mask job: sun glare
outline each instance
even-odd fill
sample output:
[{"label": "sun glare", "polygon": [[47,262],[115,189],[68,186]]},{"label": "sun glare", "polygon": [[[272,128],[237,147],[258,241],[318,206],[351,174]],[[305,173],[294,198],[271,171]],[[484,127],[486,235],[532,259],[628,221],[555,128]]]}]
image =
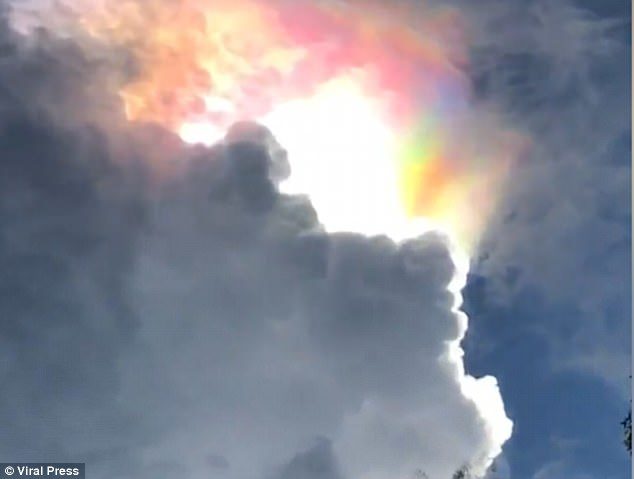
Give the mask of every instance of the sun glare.
[{"label": "sun glare", "polygon": [[[397,152],[396,139],[387,119],[386,104],[378,97],[373,97],[365,93],[362,78],[351,74],[330,80],[319,87],[312,96],[289,101],[279,104],[267,114],[255,120],[270,129],[278,141],[288,151],[292,176],[281,185],[282,192],[290,194],[307,194],[319,213],[320,221],[329,232],[350,231],[371,235],[386,234],[398,240],[411,234],[412,224],[407,221],[406,212],[399,195]],[[180,127],[180,136],[187,142],[211,145],[222,139],[223,131],[211,122],[187,122]],[[216,104],[232,109],[226,100],[214,99]],[[417,224],[418,234],[427,229],[420,220]]]}]

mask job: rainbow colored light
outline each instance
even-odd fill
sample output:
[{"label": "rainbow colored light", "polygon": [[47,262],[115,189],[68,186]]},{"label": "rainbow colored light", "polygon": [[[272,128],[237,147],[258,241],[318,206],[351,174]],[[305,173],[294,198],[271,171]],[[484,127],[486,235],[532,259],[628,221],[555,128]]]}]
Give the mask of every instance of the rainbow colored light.
[{"label": "rainbow colored light", "polygon": [[185,141],[211,143],[219,140],[234,121],[253,119],[266,124],[288,150],[293,173],[286,190],[310,194],[326,227],[402,236],[420,221],[448,230],[466,250],[473,250],[492,211],[510,164],[519,155],[524,139],[504,126],[504,122],[494,113],[472,101],[468,76],[468,26],[457,10],[402,2],[384,3],[367,1],[233,0],[90,0],[75,6],[83,34],[111,45],[120,45],[133,54],[139,70],[121,86],[120,94],[129,120],[158,122],[180,134]]}]

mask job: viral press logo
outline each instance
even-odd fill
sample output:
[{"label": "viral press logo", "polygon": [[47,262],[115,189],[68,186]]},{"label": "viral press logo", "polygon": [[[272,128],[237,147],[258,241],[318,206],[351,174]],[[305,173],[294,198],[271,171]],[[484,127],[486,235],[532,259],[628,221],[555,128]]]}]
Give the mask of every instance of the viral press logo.
[{"label": "viral press logo", "polygon": [[0,463],[0,479],[5,478],[26,477],[24,478],[37,477],[46,477],[51,479],[60,478],[65,478],[84,479],[85,475],[85,463]]}]

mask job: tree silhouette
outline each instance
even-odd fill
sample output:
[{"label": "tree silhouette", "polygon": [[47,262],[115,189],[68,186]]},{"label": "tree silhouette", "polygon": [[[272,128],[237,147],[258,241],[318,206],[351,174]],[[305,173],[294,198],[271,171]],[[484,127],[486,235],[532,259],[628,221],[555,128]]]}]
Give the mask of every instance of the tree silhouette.
[{"label": "tree silhouette", "polygon": [[[623,428],[623,432],[624,436],[623,438],[623,442],[627,450],[631,454],[631,444],[632,434],[631,405],[632,401],[630,399],[630,409],[627,415],[624,420],[620,423]],[[631,381],[632,377],[630,374],[629,378]]]},{"label": "tree silhouette", "polygon": [[631,451],[632,429],[631,408],[630,406],[630,410],[625,418],[621,423],[622,427],[623,427],[624,437],[623,441],[626,448],[631,456]]},{"label": "tree silhouette", "polygon": [[452,479],[471,479],[471,474],[470,469],[468,465],[464,465],[453,474]]}]

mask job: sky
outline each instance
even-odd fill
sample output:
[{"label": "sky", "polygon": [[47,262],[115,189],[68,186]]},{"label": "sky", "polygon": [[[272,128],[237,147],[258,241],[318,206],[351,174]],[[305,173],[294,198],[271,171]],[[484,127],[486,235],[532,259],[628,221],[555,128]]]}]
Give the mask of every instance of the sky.
[{"label": "sky", "polygon": [[[497,259],[483,255],[480,271],[474,273],[467,286],[465,307],[472,319],[466,342],[467,370],[496,372],[511,417],[515,420],[514,435],[505,448],[505,457],[517,477],[627,477],[631,473],[629,458],[623,453],[617,420],[627,408],[630,397],[631,305],[630,114],[630,5],[626,2],[579,2],[574,5],[587,10],[587,15],[563,8],[544,9],[547,19],[522,46],[517,45],[518,54],[482,73],[475,81],[481,82],[483,95],[496,95],[506,85],[510,110],[532,124],[543,142],[542,161],[529,166],[527,190],[509,193],[516,198],[508,202],[492,237],[500,234],[522,239],[504,253],[510,261],[492,267],[504,272],[502,289],[512,288],[505,300],[488,292],[492,283],[487,263],[494,265]],[[520,51],[540,38],[550,39],[550,52]],[[614,42],[601,53],[600,42]],[[549,63],[548,55],[565,60]],[[536,201],[529,198],[537,192],[543,197]]]},{"label": "sky", "polygon": [[369,1],[192,0],[0,0],[0,376],[7,387],[0,397],[0,460],[5,461],[85,461],[90,477],[217,479],[448,479],[460,468],[487,479],[629,478],[631,463],[619,427],[631,399],[631,8],[622,1],[560,0],[396,1],[389,5]]}]

